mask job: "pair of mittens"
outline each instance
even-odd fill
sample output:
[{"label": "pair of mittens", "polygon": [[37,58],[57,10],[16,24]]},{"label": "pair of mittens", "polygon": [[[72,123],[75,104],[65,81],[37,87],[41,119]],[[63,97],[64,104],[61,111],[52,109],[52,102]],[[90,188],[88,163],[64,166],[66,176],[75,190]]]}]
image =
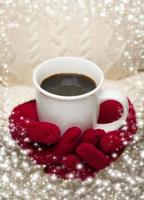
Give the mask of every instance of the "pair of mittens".
[{"label": "pair of mittens", "polygon": [[[77,127],[71,127],[62,135],[58,126],[49,122],[40,122],[38,118],[35,101],[31,101],[20,105],[14,108],[9,118],[9,125],[11,134],[13,139],[24,149],[28,149],[28,156],[38,164],[46,166],[44,170],[47,173],[51,174],[55,174],[59,177],[64,178],[79,178],[83,180],[90,176],[94,176],[95,173],[109,165],[114,159],[112,159],[112,154],[116,152],[119,156],[124,149],[128,145],[137,129],[135,111],[132,105],[129,100],[129,113],[126,126],[122,127],[118,130],[112,131],[107,133],[103,130],[99,129],[87,129],[82,133],[81,129]],[[112,101],[105,102],[101,105],[100,110],[99,123],[111,122],[118,119],[122,110],[121,106],[118,102]],[[114,111],[115,112],[111,112],[111,107],[113,107]],[[108,103],[112,105],[108,107]]]}]

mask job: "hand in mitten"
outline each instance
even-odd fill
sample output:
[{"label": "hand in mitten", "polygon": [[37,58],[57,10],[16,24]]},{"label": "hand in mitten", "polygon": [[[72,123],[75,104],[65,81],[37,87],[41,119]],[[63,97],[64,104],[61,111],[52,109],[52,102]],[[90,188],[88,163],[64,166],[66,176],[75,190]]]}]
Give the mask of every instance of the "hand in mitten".
[{"label": "hand in mitten", "polygon": [[122,150],[126,147],[133,138],[134,134],[135,134],[137,129],[136,114],[133,106],[129,100],[129,109],[128,116],[126,121],[126,125],[117,130],[108,132],[101,138],[100,143],[100,148],[107,154],[111,154],[117,152],[117,155],[121,154]]},{"label": "hand in mitten", "polygon": [[12,135],[13,139],[18,140],[22,140],[23,142],[19,144],[22,145],[22,147],[26,146],[27,147],[29,143],[29,141],[34,142],[42,143],[47,144],[51,144],[55,143],[59,140],[60,136],[60,131],[58,127],[54,124],[47,122],[39,122],[36,110],[36,105],[35,101],[31,101],[20,105],[13,109],[12,113],[9,118],[11,135]]},{"label": "hand in mitten", "polygon": [[[137,129],[136,122],[136,118],[134,109],[131,103],[129,101],[129,114],[127,120],[127,126],[123,127],[118,130],[112,131],[108,133],[100,129],[87,129],[81,136],[81,130],[76,127],[69,128],[60,138],[60,131],[58,127],[54,124],[47,122],[39,122],[36,110],[36,105],[35,101],[31,101],[20,105],[15,108],[9,118],[10,124],[10,131],[12,136],[18,143],[22,148],[30,150],[28,152],[29,157],[34,160],[38,164],[42,164],[47,165],[44,171],[51,174],[55,173],[58,177],[65,178],[79,178],[83,180],[90,176],[94,176],[96,171],[100,170],[109,165],[112,160],[112,154],[116,152],[119,155],[128,143],[126,143],[131,141],[133,136]],[[121,111],[122,107],[119,103],[110,101],[111,104],[115,111],[111,113],[111,106],[106,106],[102,105],[100,110],[99,123],[106,123],[114,121],[120,117],[121,112],[119,112],[118,109]]]},{"label": "hand in mitten", "polygon": [[64,156],[70,153],[75,147],[78,142],[81,135],[81,131],[80,129],[76,127],[70,128],[66,131],[62,137],[60,139],[60,131],[58,127],[54,124],[47,122],[39,122],[36,110],[36,105],[35,101],[31,101],[20,105],[15,108],[12,112],[11,116],[9,117],[10,127],[10,131],[13,138],[17,141],[19,145],[23,148],[29,149],[29,156],[33,159],[34,159],[36,163],[41,164],[45,164],[60,163],[63,156]]},{"label": "hand in mitten", "polygon": [[[58,165],[54,167],[55,166],[49,166],[49,165],[45,168],[45,172],[50,174],[54,174],[62,178],[79,178],[82,180],[84,180],[89,177],[93,177],[95,174],[95,170],[99,170],[105,167],[110,164],[110,160],[99,150],[94,146],[95,145],[100,141],[100,138],[106,133],[102,130],[98,129],[97,130],[91,129],[87,129],[83,134],[80,140],[81,141],[76,144],[74,149],[76,148],[77,155],[75,154],[70,154],[70,152],[66,154],[62,154],[64,155],[62,161],[61,159],[63,165],[62,166]],[[65,149],[68,149],[64,140],[63,141],[63,145],[61,144],[60,146],[64,145]],[[86,141],[90,143],[84,146],[84,144],[85,140]],[[73,131],[73,129],[71,129],[71,133],[68,134],[72,135]],[[59,153],[61,148],[58,148]],[[54,164],[58,164],[58,161],[57,163]],[[95,144],[94,145],[90,145],[93,144]],[[70,145],[69,143],[68,146]]]},{"label": "hand in mitten", "polygon": [[104,123],[110,123],[117,120],[121,117],[123,110],[122,105],[118,102],[114,100],[106,100],[108,101],[103,101],[105,102],[101,103],[100,107],[100,111],[98,121],[98,123],[106,124]]},{"label": "hand in mitten", "polygon": [[48,166],[45,168],[45,172],[50,174],[54,174],[61,178],[67,179],[80,178],[81,180],[85,180],[86,178],[95,176],[95,171],[92,169],[87,165],[83,163],[82,162],[78,157],[77,155],[71,154],[67,156],[62,160],[62,164],[60,167],[59,165],[55,166]]},{"label": "hand in mitten", "polygon": [[[88,165],[97,170],[98,170],[110,164],[109,163],[109,162],[114,160],[113,155],[113,153],[117,153],[117,157],[120,155],[123,150],[129,143],[132,140],[133,136],[136,132],[137,128],[135,111],[132,104],[131,104],[129,100],[129,113],[127,119],[127,123],[125,127],[122,127],[118,130],[113,131],[106,133],[102,130],[98,129],[94,130],[95,129],[88,129],[84,132],[82,137],[81,139],[81,143],[90,143],[88,144],[82,144],[78,147],[77,148],[77,153],[82,160],[85,161]],[[108,116],[110,114],[108,113],[102,113],[100,121],[103,122],[102,116]],[[116,104],[114,105],[118,107],[116,108],[115,106],[115,110],[116,110],[120,109],[120,105]],[[73,165],[74,162],[71,163],[71,158],[68,163],[68,165]],[[118,116],[119,113],[117,111],[117,117],[115,113],[116,120],[117,119],[121,116]],[[93,156],[91,157],[90,155],[95,155],[95,161]],[[108,158],[106,155],[107,153],[109,156]],[[108,119],[109,118],[105,117],[104,119]],[[105,110],[101,110],[101,112],[103,111]],[[90,144],[92,145],[94,146],[90,146]],[[104,121],[107,122],[109,121]]]},{"label": "hand in mitten", "polygon": [[37,164],[48,164],[46,165],[55,164],[60,164],[62,161],[62,159],[73,151],[78,143],[79,140],[81,135],[81,131],[80,129],[76,127],[71,127],[73,128],[69,128],[60,139],[58,143],[53,146],[47,146],[47,149],[41,150],[31,150],[31,153],[30,151],[29,155],[32,159],[36,161]]},{"label": "hand in mitten", "polygon": [[81,139],[81,143],[89,143],[94,145],[99,146],[100,141],[102,137],[106,134],[104,130],[100,129],[94,129],[90,128],[84,131],[82,136]]},{"label": "hand in mitten", "polygon": [[110,164],[110,161],[108,157],[101,151],[97,149],[94,145],[87,143],[82,143],[81,145],[77,147],[76,151],[79,156],[90,166],[96,170],[99,170],[104,168]]},{"label": "hand in mitten", "polygon": [[98,149],[101,138],[106,134],[104,130],[98,129],[87,129],[83,134],[81,138],[80,143],[77,147],[76,150],[76,154],[74,155],[69,155],[63,159],[62,163],[67,169],[72,171],[75,175],[76,176],[82,179],[84,179],[87,177],[92,176],[94,175],[94,171],[97,170],[97,171],[109,165],[110,164],[110,160],[109,159],[102,151]]},{"label": "hand in mitten", "polygon": [[[86,178],[95,176],[95,172],[100,170],[104,168],[110,164],[110,160],[103,152],[99,150],[93,145],[89,143],[81,143],[76,149],[76,151],[77,155],[69,155],[65,157],[62,161],[63,167],[64,165],[63,169],[67,169],[66,170],[65,176],[69,175],[69,173],[75,178],[80,178],[81,180],[85,180]],[[46,172],[48,173],[52,173],[48,167],[47,168]],[[54,174],[57,174],[57,171],[55,171]],[[67,176],[66,178],[68,178]]]}]

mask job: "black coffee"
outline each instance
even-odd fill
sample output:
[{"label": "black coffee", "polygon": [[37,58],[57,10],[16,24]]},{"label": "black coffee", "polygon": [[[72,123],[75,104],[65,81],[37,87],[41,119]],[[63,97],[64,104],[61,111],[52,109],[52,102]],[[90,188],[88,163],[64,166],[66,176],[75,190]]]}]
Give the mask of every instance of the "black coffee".
[{"label": "black coffee", "polygon": [[66,96],[72,96],[81,95],[91,91],[92,90],[96,88],[96,83],[90,78],[86,76],[81,74],[69,73],[59,73],[61,74],[56,74],[49,77],[45,79],[41,82],[41,87],[45,90],[49,92],[57,95]]}]

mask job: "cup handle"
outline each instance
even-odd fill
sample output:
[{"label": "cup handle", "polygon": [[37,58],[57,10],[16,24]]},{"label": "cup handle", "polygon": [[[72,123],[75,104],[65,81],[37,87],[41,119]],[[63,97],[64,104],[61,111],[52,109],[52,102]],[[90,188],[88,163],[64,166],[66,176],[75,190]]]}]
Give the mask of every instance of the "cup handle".
[{"label": "cup handle", "polygon": [[93,114],[93,125],[94,129],[102,129],[106,131],[107,132],[119,129],[121,126],[125,125],[128,114],[129,104],[128,105],[128,100],[126,96],[120,92],[115,90],[105,90],[107,91],[102,91],[98,97],[97,96],[98,100],[98,105],[96,106],[100,107],[101,106],[99,105],[105,101],[109,100],[113,100],[117,101],[121,104],[123,108],[123,112],[121,118],[113,122],[105,124],[98,124],[96,120],[96,115]]}]

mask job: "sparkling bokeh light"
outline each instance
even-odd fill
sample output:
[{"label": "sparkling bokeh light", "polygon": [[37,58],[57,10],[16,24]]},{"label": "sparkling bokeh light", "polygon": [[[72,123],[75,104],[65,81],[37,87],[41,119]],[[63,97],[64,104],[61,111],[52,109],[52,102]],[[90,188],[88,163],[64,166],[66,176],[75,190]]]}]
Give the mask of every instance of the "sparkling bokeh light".
[{"label": "sparkling bokeh light", "polygon": [[[36,200],[67,200],[71,199],[75,200],[79,199],[90,200],[101,200],[105,199],[110,200],[144,200],[144,134],[144,75],[143,71],[144,67],[144,11],[143,0],[132,1],[130,0],[122,0],[118,1],[110,0],[87,1],[81,0],[75,0],[71,1],[67,0],[56,0],[52,1],[48,0],[43,1],[37,0],[22,0],[18,1],[10,0],[1,1],[0,8],[0,98],[0,187],[0,200],[18,200],[22,199],[29,200],[33,199]],[[21,150],[15,142],[11,138],[8,127],[8,117],[13,107],[21,103],[34,98],[34,94],[33,89],[24,86],[10,87],[15,81],[16,84],[19,78],[11,68],[16,56],[15,48],[11,44],[9,37],[9,32],[13,29],[18,30],[22,21],[30,27],[29,32],[30,36],[35,29],[35,34],[31,45],[33,45],[33,41],[37,40],[36,47],[39,48],[39,35],[37,28],[39,25],[35,17],[40,14],[42,9],[46,18],[56,16],[58,11],[63,12],[63,16],[66,16],[66,20],[71,24],[73,17],[73,12],[79,12],[82,17],[80,17],[82,23],[81,30],[89,25],[89,21],[97,16],[103,21],[108,20],[108,26],[112,23],[114,27],[113,32],[107,42],[107,52],[109,44],[112,44],[113,38],[120,44],[115,51],[120,57],[114,58],[113,62],[108,65],[115,67],[115,59],[120,59],[121,66],[129,77],[118,81],[107,81],[104,88],[110,88],[119,89],[129,96],[136,109],[139,129],[132,143],[124,152],[120,158],[109,167],[97,174],[95,178],[89,178],[83,182],[77,180],[62,180],[58,179],[54,176],[49,176],[45,174],[40,166],[36,165],[27,158],[25,151]],[[59,40],[53,42],[59,56],[65,55],[64,52],[68,52],[66,44],[64,47]],[[81,52],[84,57],[94,60],[93,52],[89,51],[87,53]],[[31,60],[32,65],[36,65],[40,59],[36,57],[36,61]],[[56,35],[61,34],[61,29],[56,29]],[[86,41],[83,39],[81,45]],[[90,36],[90,32],[86,34]],[[118,155],[114,154],[114,158]],[[88,43],[92,42],[89,39]],[[83,166],[76,166],[80,168]],[[69,175],[71,179],[72,174]],[[107,53],[111,56],[110,52]]]}]

